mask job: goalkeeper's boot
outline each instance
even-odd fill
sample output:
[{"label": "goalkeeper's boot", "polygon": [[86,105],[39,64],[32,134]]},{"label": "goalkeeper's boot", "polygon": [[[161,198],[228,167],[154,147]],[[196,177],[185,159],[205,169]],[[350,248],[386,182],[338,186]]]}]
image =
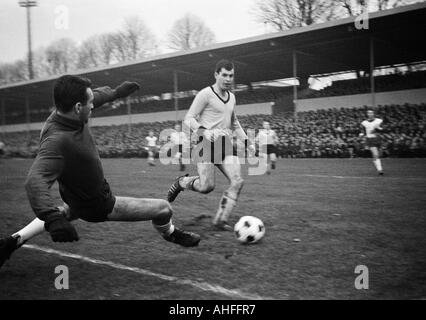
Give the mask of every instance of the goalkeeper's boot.
[{"label": "goalkeeper's boot", "polygon": [[181,230],[175,227],[175,229],[170,235],[166,235],[162,237],[169,242],[172,242],[180,245],[186,247],[193,247],[198,246],[199,243],[201,239],[201,237],[197,234]]},{"label": "goalkeeper's boot", "polygon": [[5,261],[9,259],[11,255],[15,250],[19,248],[18,241],[19,237],[16,237],[11,236],[4,238],[0,239],[0,268],[5,262]]},{"label": "goalkeeper's boot", "polygon": [[172,202],[174,201],[180,192],[184,191],[185,190],[181,187],[179,182],[181,178],[186,177],[190,174],[185,174],[185,175],[177,177],[172,185],[169,189],[167,195],[167,201],[171,203]]}]

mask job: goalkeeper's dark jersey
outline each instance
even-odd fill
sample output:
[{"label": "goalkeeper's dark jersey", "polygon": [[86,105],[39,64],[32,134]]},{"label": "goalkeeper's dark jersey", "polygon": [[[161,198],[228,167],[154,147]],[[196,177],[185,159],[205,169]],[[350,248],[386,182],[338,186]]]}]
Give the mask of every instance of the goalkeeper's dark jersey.
[{"label": "goalkeeper's dark jersey", "polygon": [[[69,119],[58,114],[54,111],[47,120],[40,135],[40,141],[38,154],[29,172],[25,186],[31,206],[38,218],[45,220],[48,216],[60,214],[50,190],[54,182],[58,181],[62,199],[74,210],[89,208],[98,202],[108,191],[109,187],[105,179],[99,155],[93,138],[91,134],[87,123],[76,120]],[[108,87],[94,89],[94,108],[98,107],[107,102],[113,101],[116,93]]]}]

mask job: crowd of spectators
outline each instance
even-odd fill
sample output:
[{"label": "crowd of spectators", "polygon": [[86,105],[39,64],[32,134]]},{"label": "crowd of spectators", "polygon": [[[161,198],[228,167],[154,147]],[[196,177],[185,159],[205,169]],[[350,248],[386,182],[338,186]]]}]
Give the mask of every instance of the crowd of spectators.
[{"label": "crowd of spectators", "polygon": [[[278,156],[287,158],[326,157],[362,157],[371,156],[363,140],[359,135],[361,131],[360,123],[366,118],[367,107],[351,108],[333,109],[302,112],[292,115],[284,114],[243,116],[239,118],[244,129],[260,130],[263,120],[269,121],[279,138],[278,151]],[[382,149],[384,157],[426,157],[426,104],[419,105],[399,105],[379,106],[376,111],[376,116],[384,120],[384,131],[382,135]],[[158,136],[162,130],[173,128],[174,122],[162,122],[133,124],[130,129],[127,125],[98,127],[91,127],[92,133],[96,140],[101,157],[146,157],[145,138],[151,130]],[[37,150],[39,132],[34,131],[29,133],[3,133],[1,139],[5,144],[5,153],[11,157],[33,157]]]},{"label": "crowd of spectators", "polygon": [[[151,130],[158,138],[162,130],[174,128],[175,123],[172,121],[164,121],[166,122],[143,123],[133,124],[130,129],[127,125],[96,127],[91,128],[91,131],[96,140],[99,152],[101,157],[108,158],[122,157],[126,158],[131,157],[137,157],[146,158],[148,154],[147,150],[145,149],[146,143],[145,139]],[[163,138],[160,144],[162,144],[166,142]]]},{"label": "crowd of spectators", "polygon": [[[267,116],[245,117],[240,120],[245,128],[259,128],[264,120],[269,121],[276,132],[279,138],[278,152],[280,157],[363,157],[370,156],[370,152],[366,147],[364,138],[360,137],[361,129],[360,123],[366,119],[367,106],[360,108],[344,108],[301,112],[292,117],[279,115]],[[376,110],[376,116],[384,120],[384,130],[381,136],[383,156],[392,157],[426,157],[426,104],[421,105],[400,105],[379,106]]]},{"label": "crowd of spectators", "polygon": [[4,133],[0,134],[0,141],[2,141],[4,145],[3,148],[3,157],[9,157],[30,158],[35,156],[38,149],[39,139],[39,132],[35,131],[28,132],[22,132]]}]

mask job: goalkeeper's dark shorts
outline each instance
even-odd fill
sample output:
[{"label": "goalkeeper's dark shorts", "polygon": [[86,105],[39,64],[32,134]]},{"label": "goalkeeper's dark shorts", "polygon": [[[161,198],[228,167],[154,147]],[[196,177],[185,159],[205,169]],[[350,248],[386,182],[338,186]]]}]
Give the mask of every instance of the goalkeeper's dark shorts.
[{"label": "goalkeeper's dark shorts", "polygon": [[80,219],[89,222],[95,223],[108,221],[108,215],[112,212],[115,205],[116,199],[111,190],[109,185],[107,181],[105,180],[101,190],[101,193],[99,197],[93,200],[76,203],[75,201],[71,201],[65,197],[63,192],[59,191],[63,200],[70,208],[69,216],[71,220]]},{"label": "goalkeeper's dark shorts", "polygon": [[210,141],[203,136],[200,136],[197,144],[192,150],[191,156],[193,160],[197,163],[202,162],[209,162],[215,164],[221,164],[226,156],[238,156],[237,148],[230,137],[224,136],[218,138],[213,142]]}]

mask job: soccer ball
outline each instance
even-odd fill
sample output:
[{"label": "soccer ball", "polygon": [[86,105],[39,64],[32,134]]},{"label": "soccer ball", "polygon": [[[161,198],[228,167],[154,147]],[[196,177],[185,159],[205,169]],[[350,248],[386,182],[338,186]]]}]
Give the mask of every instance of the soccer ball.
[{"label": "soccer ball", "polygon": [[244,216],[235,224],[234,229],[235,235],[238,241],[242,243],[248,244],[252,244],[257,242],[262,239],[265,233],[265,228],[263,222],[258,218],[251,216]]}]

